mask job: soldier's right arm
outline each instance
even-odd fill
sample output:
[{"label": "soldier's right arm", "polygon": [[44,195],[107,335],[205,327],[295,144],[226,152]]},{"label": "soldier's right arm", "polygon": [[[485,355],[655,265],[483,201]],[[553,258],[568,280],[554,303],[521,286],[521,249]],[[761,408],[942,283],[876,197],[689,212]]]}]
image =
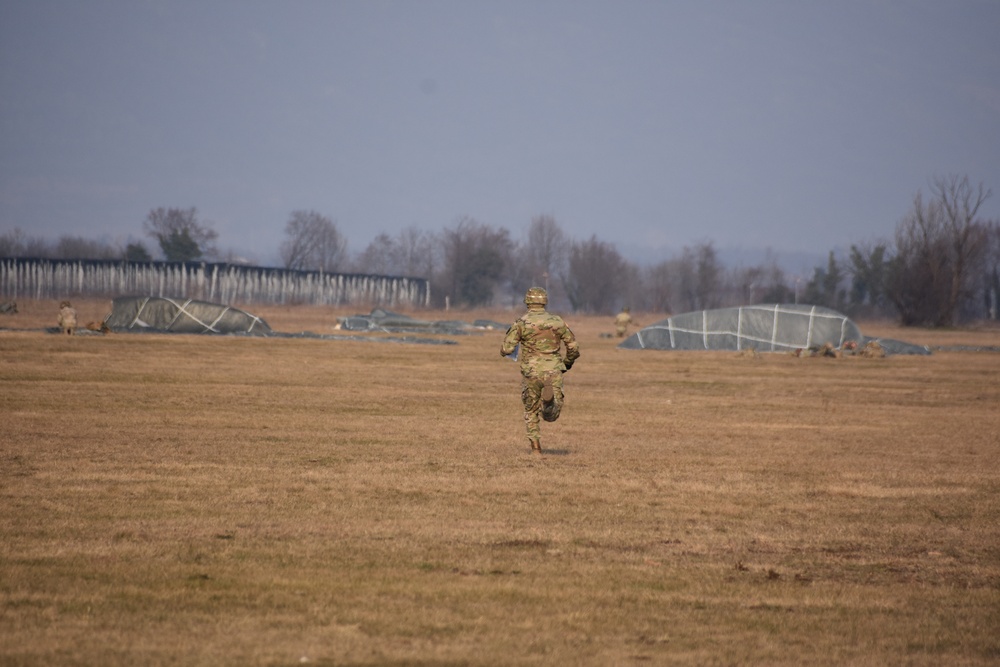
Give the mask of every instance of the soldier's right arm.
[{"label": "soldier's right arm", "polygon": [[501,347],[500,353],[503,358],[513,353],[518,344],[520,343],[521,335],[519,324],[520,324],[520,320],[513,323],[508,329]]}]

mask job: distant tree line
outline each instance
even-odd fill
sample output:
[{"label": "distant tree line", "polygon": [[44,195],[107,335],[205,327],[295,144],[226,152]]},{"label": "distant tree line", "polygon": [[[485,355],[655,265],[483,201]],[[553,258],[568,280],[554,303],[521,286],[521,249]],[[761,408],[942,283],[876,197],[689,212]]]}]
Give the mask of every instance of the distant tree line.
[{"label": "distant tree line", "polygon": [[[464,216],[437,233],[410,227],[393,236],[382,232],[356,256],[347,251],[347,240],[333,220],[315,211],[293,211],[285,225],[285,240],[278,250],[285,269],[418,277],[431,280],[433,307],[516,306],[527,287],[538,285],[548,288],[553,308],[607,315],[628,304],[634,310],[664,314],[755,303],[806,303],[834,308],[854,317],[885,317],[910,325],[945,326],[977,319],[997,319],[1000,288],[1000,222],[980,218],[979,211],[992,192],[981,184],[973,186],[966,175],[934,178],[926,195],[918,190],[910,209],[898,223],[892,239],[853,245],[845,257],[830,251],[826,265],[816,267],[809,279],[788,275],[771,257],[755,267],[724,267],[712,242],[695,245],[652,265],[640,266],[623,257],[614,245],[595,236],[581,240],[569,237],[552,215],[533,217],[522,239],[514,239],[509,231]],[[164,260],[181,262],[218,259],[217,233],[199,219],[196,209],[152,209],[143,224],[144,233],[155,241]],[[0,257],[153,260],[152,252],[140,242],[120,248],[77,237],[63,236],[52,245],[16,230],[0,235]]]}]

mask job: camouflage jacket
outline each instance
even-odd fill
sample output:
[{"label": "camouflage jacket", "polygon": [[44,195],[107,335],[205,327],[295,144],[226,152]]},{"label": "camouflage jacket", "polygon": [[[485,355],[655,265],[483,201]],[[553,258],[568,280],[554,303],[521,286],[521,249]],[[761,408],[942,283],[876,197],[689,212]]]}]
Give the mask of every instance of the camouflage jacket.
[{"label": "camouflage jacket", "polygon": [[[501,349],[501,356],[509,356],[520,345],[519,356],[521,374],[528,377],[544,372],[556,370],[563,371],[573,364],[579,356],[579,346],[573,333],[559,316],[551,314],[543,309],[530,309],[513,323],[506,333]],[[561,354],[561,345],[565,345],[565,360]]]},{"label": "camouflage jacket", "polygon": [[77,327],[77,313],[75,309],[69,306],[64,306],[60,308],[58,316],[58,323],[60,327]]}]

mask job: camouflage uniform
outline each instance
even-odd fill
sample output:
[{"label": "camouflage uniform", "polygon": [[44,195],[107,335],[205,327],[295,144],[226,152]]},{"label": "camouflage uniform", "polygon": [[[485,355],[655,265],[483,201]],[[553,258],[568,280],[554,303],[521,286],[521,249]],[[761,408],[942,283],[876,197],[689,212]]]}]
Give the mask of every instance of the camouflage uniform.
[{"label": "camouflage uniform", "polygon": [[70,301],[61,301],[58,319],[59,326],[63,333],[73,335],[77,326],[77,315],[76,311],[71,305]]},{"label": "camouflage uniform", "polygon": [[[561,317],[546,312],[547,295],[542,288],[530,288],[524,298],[528,311],[512,324],[506,334],[501,349],[501,356],[509,356],[519,349],[518,356],[522,378],[522,398],[527,435],[533,451],[541,452],[539,417],[549,422],[557,421],[564,401],[562,373],[570,369],[579,356],[579,347],[574,335]],[[561,348],[565,344],[565,359],[561,354]],[[545,395],[551,392],[551,397]]]},{"label": "camouflage uniform", "polygon": [[625,336],[627,331],[628,326],[632,323],[632,319],[629,313],[629,308],[625,307],[615,318],[614,325],[615,323],[616,333],[617,337],[621,338]]}]

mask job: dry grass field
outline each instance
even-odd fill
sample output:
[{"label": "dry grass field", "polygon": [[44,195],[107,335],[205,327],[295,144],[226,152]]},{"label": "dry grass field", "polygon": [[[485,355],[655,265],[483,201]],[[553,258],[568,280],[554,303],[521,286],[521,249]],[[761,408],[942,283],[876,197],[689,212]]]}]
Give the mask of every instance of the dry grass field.
[{"label": "dry grass field", "polygon": [[[517,367],[497,354],[502,330],[449,338],[455,345],[419,345],[368,341],[121,334],[65,337],[41,330],[55,325],[56,302],[24,302],[19,314],[0,317],[0,564],[0,665],[816,665],[995,665],[1000,663],[1000,352],[945,352],[926,357],[796,358],[789,355],[616,350],[609,318],[567,318],[581,342],[582,358],[566,378],[567,402],[559,423],[543,425],[543,456],[529,454],[521,418]],[[304,307],[247,307],[278,331],[331,333],[336,316],[359,311]],[[1000,346],[1000,329],[925,331],[862,323],[863,331],[923,344]],[[513,320],[517,312],[412,313],[421,318]],[[110,302],[77,302],[81,322],[103,319]]]}]

